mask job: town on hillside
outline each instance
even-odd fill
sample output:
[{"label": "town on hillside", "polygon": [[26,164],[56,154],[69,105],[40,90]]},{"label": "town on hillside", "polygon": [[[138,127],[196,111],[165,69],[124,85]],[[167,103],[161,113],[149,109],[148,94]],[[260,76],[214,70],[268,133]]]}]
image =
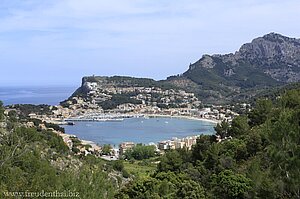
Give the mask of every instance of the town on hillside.
[{"label": "town on hillside", "polygon": [[[204,106],[193,93],[189,93],[182,90],[166,89],[162,89],[158,87],[119,87],[113,86],[103,87],[95,82],[87,82],[83,85],[86,89],[86,96],[73,96],[57,106],[49,106],[49,111],[46,113],[31,112],[27,115],[32,119],[36,119],[42,121],[43,123],[38,124],[38,128],[51,130],[63,138],[63,140],[71,150],[77,148],[75,153],[84,155],[91,154],[95,154],[105,159],[112,160],[120,159],[125,151],[135,146],[138,143],[128,142],[120,143],[119,148],[113,149],[112,146],[109,153],[103,153],[103,147],[89,141],[80,140],[74,135],[67,134],[59,129],[55,129],[44,124],[63,125],[72,125],[76,122],[85,121],[105,122],[106,121],[121,121],[127,118],[131,118],[142,117],[146,118],[155,117],[174,117],[199,120],[205,120],[216,123],[223,121],[230,122],[235,116],[239,115],[235,110],[250,111],[250,104],[237,104],[233,106],[224,106],[218,105]],[[190,149],[196,142],[198,135],[191,136],[183,138],[171,138],[168,140],[162,140],[157,143],[150,143],[158,153],[164,153],[164,150],[185,148]],[[130,92],[130,99],[136,100],[130,103],[123,99],[116,106],[109,109],[104,109],[100,104],[104,102],[111,102],[116,94],[129,96]],[[36,124],[32,122],[27,122],[27,127],[32,127]],[[12,106],[5,111],[17,110],[17,107]]]}]

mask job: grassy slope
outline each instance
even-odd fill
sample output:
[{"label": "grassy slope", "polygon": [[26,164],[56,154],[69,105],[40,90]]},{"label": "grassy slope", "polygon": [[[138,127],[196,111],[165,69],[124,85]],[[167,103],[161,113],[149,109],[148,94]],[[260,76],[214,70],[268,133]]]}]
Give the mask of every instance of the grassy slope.
[{"label": "grassy slope", "polygon": [[135,160],[134,162],[128,161],[124,161],[124,167],[127,172],[132,175],[138,178],[143,178],[148,176],[152,173],[154,172],[157,167],[157,164],[153,163],[157,161],[157,158],[149,158],[151,159],[139,161]]}]

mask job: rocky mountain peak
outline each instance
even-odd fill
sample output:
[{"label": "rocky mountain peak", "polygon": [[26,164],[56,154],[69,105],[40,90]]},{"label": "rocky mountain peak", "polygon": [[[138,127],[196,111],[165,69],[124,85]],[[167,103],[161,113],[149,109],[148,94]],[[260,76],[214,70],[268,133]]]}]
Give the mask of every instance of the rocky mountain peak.
[{"label": "rocky mountain peak", "polygon": [[212,56],[208,55],[204,54],[206,55],[201,56],[203,57],[195,63],[190,65],[190,68],[188,69],[193,70],[197,67],[212,68],[215,66],[214,60],[213,60]]},{"label": "rocky mountain peak", "polygon": [[235,54],[215,55],[205,55],[198,61],[190,65],[189,71],[192,71],[197,68],[212,69],[221,64],[224,69],[221,69],[221,71],[226,71],[230,68],[230,76],[228,72],[222,73],[228,77],[235,76],[232,74],[237,74],[237,70],[235,68],[245,64],[249,65],[253,68],[258,69],[262,72],[273,78],[274,80],[282,82],[295,82],[300,81],[300,39],[292,38],[287,37],[277,33],[272,32],[261,37],[255,38],[249,43],[243,44],[239,50]]},{"label": "rocky mountain peak", "polygon": [[272,32],[270,33],[269,33],[263,36],[262,38],[266,39],[267,40],[273,41],[278,40],[284,40],[289,39],[291,38],[282,35],[278,33]]},{"label": "rocky mountain peak", "polygon": [[251,43],[247,43],[242,46],[239,51],[235,54],[237,59],[242,59],[256,65],[256,67],[270,67],[275,66],[279,63],[281,64],[300,65],[300,40],[298,39],[286,37],[276,33],[270,33],[261,37],[254,39]]}]

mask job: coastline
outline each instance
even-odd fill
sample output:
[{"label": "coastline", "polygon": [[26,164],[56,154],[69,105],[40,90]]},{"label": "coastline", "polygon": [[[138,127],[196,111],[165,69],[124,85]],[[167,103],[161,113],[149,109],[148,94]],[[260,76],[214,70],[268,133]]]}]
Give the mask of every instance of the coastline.
[{"label": "coastline", "polygon": [[[103,115],[108,116],[100,119],[96,117],[97,118],[85,118],[81,116],[79,116],[72,118],[66,118],[60,122],[64,124],[71,121],[93,121],[97,122],[114,121],[118,121],[118,120],[122,121],[123,119],[132,118],[174,118],[190,120],[194,120],[207,122],[215,124],[217,124],[221,122],[221,120],[212,119],[208,118],[202,118],[193,116],[181,115],[173,115],[157,114],[133,113],[130,113],[121,115],[117,114],[104,114],[100,117],[103,117]],[[52,122],[54,121],[49,121]]]},{"label": "coastline", "polygon": [[192,120],[203,121],[216,124],[220,123],[222,121],[210,119],[204,118],[195,117],[189,116],[169,115],[153,114],[144,114],[144,117],[147,116],[145,117],[154,118],[158,117],[173,118],[185,119]]},{"label": "coastline", "polygon": [[[143,119],[156,118],[174,118],[182,120],[187,120],[200,121],[208,123],[203,125],[215,126],[222,121],[211,118],[203,118],[198,115],[178,115],[164,114],[142,113],[135,113],[133,112],[120,114],[122,113],[104,113],[92,112],[94,113],[84,114],[80,114],[73,118],[67,117],[65,119],[57,120],[45,120],[49,123],[53,123],[61,126],[62,125],[67,125],[72,121],[87,121],[100,122],[123,121],[124,119],[131,118],[139,118]],[[75,137],[79,140],[80,140],[83,145],[90,145],[92,151],[97,151],[101,150],[102,146],[98,143],[94,141],[82,139],[80,136],[75,135]],[[73,133],[72,134],[68,134],[71,132],[66,132],[63,134],[59,134],[70,148],[70,137],[74,136]],[[191,136],[193,135],[189,135],[187,136]],[[200,131],[199,134],[201,134]],[[163,141],[165,140],[160,140]]]},{"label": "coastline", "polygon": [[[173,118],[187,120],[201,121],[209,123],[215,125],[219,123],[221,121],[211,119],[195,117],[191,116],[179,115],[172,115],[154,114],[129,114],[127,115],[131,117],[123,117],[126,118],[141,118],[145,119],[154,118]],[[100,146],[99,144],[94,141],[89,140],[85,140],[77,136],[76,136],[82,143],[83,144],[91,145],[92,147],[99,146]],[[65,133],[65,135],[68,135],[68,133]],[[112,118],[114,117],[111,114]],[[97,121],[95,120],[95,122],[99,122]],[[100,122],[104,122],[106,121],[102,121]]]}]

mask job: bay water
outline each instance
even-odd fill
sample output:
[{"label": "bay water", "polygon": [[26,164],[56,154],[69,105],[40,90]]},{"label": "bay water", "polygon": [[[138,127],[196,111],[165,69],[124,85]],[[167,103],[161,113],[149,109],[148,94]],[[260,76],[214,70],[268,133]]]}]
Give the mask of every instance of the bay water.
[{"label": "bay water", "polygon": [[[78,138],[92,141],[101,145],[106,144],[110,144],[116,146],[122,142],[128,141],[132,141],[136,143],[142,143],[147,144],[151,142],[155,143],[159,141],[172,139],[174,137],[182,138],[188,136],[203,134],[213,134],[215,124],[205,121],[194,120],[175,118],[164,118],[151,118],[147,119],[143,118],[135,118],[125,119],[119,122],[112,121],[98,122],[75,122],[75,125],[71,126],[63,126],[68,134],[75,134]],[[42,104],[57,105],[62,101],[66,99],[76,90],[75,86],[64,87],[56,86],[41,87],[0,87],[0,100],[4,102],[4,105],[17,104]]]}]

